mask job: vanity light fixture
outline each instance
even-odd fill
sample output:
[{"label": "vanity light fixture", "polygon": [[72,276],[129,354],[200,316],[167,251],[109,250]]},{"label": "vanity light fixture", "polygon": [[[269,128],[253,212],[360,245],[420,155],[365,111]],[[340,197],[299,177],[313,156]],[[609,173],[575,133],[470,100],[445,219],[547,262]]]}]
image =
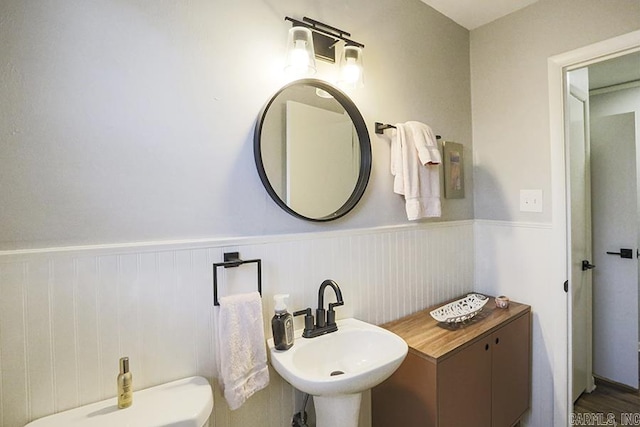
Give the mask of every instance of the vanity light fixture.
[{"label": "vanity light fixture", "polygon": [[289,73],[301,76],[316,73],[315,58],[332,63],[336,63],[336,48],[339,44],[344,43],[341,55],[339,77],[338,84],[353,87],[359,87],[363,85],[362,49],[364,45],[348,38],[352,35],[345,31],[306,17],[301,21],[285,16],[286,21],[292,22],[292,27],[289,31],[287,54],[287,63],[284,69]]}]

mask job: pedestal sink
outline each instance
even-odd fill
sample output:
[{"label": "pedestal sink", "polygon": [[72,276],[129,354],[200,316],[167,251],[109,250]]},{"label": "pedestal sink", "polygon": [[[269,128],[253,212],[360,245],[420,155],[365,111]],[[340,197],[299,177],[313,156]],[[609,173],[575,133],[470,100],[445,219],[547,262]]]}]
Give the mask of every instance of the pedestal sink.
[{"label": "pedestal sink", "polygon": [[337,320],[338,331],[313,338],[301,338],[302,330],[296,330],[294,346],[286,351],[275,350],[272,338],[268,340],[271,362],[276,371],[288,382],[299,390],[314,396],[317,427],[357,427],[361,396],[362,392],[371,388],[385,380],[400,366],[408,351],[407,344],[403,339],[391,332],[376,326],[353,318]]}]

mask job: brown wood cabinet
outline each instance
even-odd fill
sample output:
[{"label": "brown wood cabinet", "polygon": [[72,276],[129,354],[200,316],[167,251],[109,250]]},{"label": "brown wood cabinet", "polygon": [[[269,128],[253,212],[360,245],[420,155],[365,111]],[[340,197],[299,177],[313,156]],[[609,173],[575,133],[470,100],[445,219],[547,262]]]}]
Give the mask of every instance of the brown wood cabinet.
[{"label": "brown wood cabinet", "polygon": [[510,427],[516,424],[529,407],[530,395],[531,335],[530,306],[512,302],[508,309],[496,309],[492,297],[483,310],[469,322],[459,327],[438,324],[428,313],[442,304],[381,326],[405,338],[409,346],[409,351],[405,360],[398,370],[387,380],[372,390],[372,427],[414,426],[437,427]]}]

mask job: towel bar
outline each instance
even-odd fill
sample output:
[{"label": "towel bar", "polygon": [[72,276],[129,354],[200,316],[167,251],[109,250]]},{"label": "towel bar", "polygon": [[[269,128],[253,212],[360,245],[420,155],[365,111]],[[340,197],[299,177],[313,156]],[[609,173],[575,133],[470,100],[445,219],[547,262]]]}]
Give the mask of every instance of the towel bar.
[{"label": "towel bar", "polygon": [[[392,128],[394,129],[396,128],[394,125],[381,123],[379,122],[375,122],[375,133],[378,134],[383,134],[384,130]],[[436,135],[436,139],[441,139],[441,135]]]},{"label": "towel bar", "polygon": [[240,259],[239,252],[230,252],[228,253],[224,253],[224,262],[220,263],[213,263],[213,270],[214,305],[219,307],[218,295],[218,291],[217,268],[219,267],[230,268],[237,267],[244,264],[253,263],[257,263],[257,289],[261,296],[262,294],[261,269],[261,259],[244,260]]}]

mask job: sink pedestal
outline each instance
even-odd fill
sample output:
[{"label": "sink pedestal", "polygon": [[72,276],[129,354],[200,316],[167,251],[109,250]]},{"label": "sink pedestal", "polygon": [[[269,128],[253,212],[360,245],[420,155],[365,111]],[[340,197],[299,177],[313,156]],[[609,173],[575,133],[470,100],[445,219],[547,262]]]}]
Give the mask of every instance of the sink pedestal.
[{"label": "sink pedestal", "polygon": [[313,396],[316,415],[316,427],[333,427],[337,426],[344,427],[357,427],[359,418],[360,406],[362,393],[349,394],[333,396]]}]

